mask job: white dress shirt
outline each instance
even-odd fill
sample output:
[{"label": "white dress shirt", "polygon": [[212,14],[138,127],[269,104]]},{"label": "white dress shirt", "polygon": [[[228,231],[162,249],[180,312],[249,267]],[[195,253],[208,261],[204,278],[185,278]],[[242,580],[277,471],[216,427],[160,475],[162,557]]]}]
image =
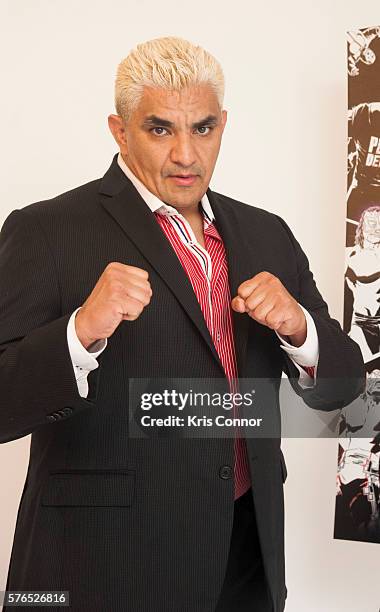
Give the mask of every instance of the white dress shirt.
[{"label": "white dress shirt", "polygon": [[[318,337],[314,321],[309,312],[300,304],[305,316],[307,324],[307,336],[302,346],[296,347],[286,341],[280,334],[276,333],[281,342],[280,347],[285,350],[299,371],[300,375],[298,382],[302,388],[308,388],[314,386],[319,355],[319,346]],[[97,358],[107,346],[107,339],[101,339],[92,344],[89,351],[84,347],[78,338],[75,328],[75,317],[81,306],[72,313],[68,322],[67,331],[68,346],[74,370],[79,392],[82,397],[88,397],[88,384],[87,379],[89,372],[95,369],[99,366]],[[153,212],[158,211],[167,214],[179,214],[175,208],[162,202],[159,198],[149,191],[133,173],[125,163],[119,152],[118,163],[120,167],[131,181],[142,198]],[[214,219],[214,215],[206,193],[201,200],[202,207],[210,219]],[[314,380],[301,366],[314,366]],[[189,232],[193,233],[187,220],[182,217],[184,222],[189,225]]]}]

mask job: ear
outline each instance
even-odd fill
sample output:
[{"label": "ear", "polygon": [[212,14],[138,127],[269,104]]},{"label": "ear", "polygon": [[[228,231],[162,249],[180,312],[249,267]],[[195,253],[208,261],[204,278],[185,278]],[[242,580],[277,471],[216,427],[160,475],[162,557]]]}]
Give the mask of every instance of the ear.
[{"label": "ear", "polygon": [[116,114],[112,114],[108,116],[108,122],[109,128],[115,140],[121,149],[126,147],[126,138],[125,129],[122,117]]}]

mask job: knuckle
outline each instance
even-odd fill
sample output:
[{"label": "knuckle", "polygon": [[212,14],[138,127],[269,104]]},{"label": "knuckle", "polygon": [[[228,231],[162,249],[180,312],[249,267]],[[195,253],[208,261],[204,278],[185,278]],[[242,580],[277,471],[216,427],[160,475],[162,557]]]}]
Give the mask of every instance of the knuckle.
[{"label": "knuckle", "polygon": [[108,281],[109,281],[115,278],[115,268],[113,267],[107,267],[104,272],[105,280]]},{"label": "knuckle", "polygon": [[134,298],[129,298],[127,301],[127,306],[128,312],[130,312],[134,314],[138,314],[142,311],[143,305],[139,301]]},{"label": "knuckle", "polygon": [[114,262],[109,262],[106,267],[105,270],[110,271],[112,271],[116,269],[120,264],[117,262],[116,262],[112,261]]},{"label": "knuckle", "polygon": [[268,315],[266,318],[267,324],[272,327],[275,327],[277,324],[277,317],[272,316]]}]

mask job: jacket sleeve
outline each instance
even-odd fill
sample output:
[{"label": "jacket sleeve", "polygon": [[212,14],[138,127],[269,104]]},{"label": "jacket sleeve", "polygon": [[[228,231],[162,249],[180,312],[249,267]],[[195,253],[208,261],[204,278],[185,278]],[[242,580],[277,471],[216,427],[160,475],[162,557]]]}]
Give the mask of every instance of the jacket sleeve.
[{"label": "jacket sleeve", "polygon": [[86,398],[80,397],[67,342],[67,326],[71,313],[62,314],[60,292],[54,258],[45,234],[35,214],[26,208],[13,210],[4,221],[0,235],[0,443],[8,442],[30,434],[36,429],[62,419],[69,418],[76,412],[95,405],[98,387],[98,369],[90,395]]},{"label": "jacket sleeve", "polygon": [[286,231],[297,261],[299,288],[298,302],[308,310],[316,325],[319,343],[319,358],[316,373],[316,381],[313,388],[303,389],[298,383],[299,372],[285,352],[283,358],[283,370],[289,378],[292,387],[308,406],[320,410],[330,411],[339,409],[351,403],[365,389],[366,381],[366,373],[360,346],[343,331],[339,322],[330,316],[327,305],[317,287],[312,272],[310,271],[308,258],[286,223],[281,217],[275,215]]}]

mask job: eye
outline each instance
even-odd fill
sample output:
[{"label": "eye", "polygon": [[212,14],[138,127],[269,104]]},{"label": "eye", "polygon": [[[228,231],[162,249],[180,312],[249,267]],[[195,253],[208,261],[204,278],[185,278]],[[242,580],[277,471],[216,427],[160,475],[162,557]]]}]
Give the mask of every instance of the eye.
[{"label": "eye", "polygon": [[202,135],[207,135],[212,128],[209,126],[201,126],[197,128],[199,134],[200,133]]},{"label": "eye", "polygon": [[153,133],[158,136],[162,136],[166,134],[164,133],[168,133],[167,132],[166,128],[160,127],[158,126],[151,129],[150,132]]}]

